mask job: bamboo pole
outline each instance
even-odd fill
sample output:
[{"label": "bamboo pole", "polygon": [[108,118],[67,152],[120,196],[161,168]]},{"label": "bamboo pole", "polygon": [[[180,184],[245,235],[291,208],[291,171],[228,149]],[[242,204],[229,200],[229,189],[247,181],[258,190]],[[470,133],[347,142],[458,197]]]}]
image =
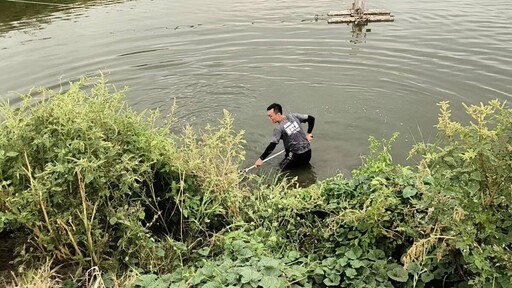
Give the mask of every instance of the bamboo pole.
[{"label": "bamboo pole", "polygon": [[388,15],[371,15],[367,16],[363,17],[365,18],[355,17],[337,17],[328,19],[328,23],[330,24],[347,23],[351,23],[359,21],[372,22],[393,22],[394,20],[394,16]]},{"label": "bamboo pole", "polygon": [[[363,15],[389,15],[392,13],[388,10],[384,9],[369,9],[365,11],[364,10]],[[327,16],[355,16],[355,12],[352,10],[346,10],[344,11],[331,11],[327,13]]]},{"label": "bamboo pole", "polygon": [[393,22],[394,18],[389,10],[381,9],[366,9],[365,4],[365,0],[354,0],[351,9],[343,11],[331,11],[327,13],[327,16],[334,17],[327,20],[329,24],[346,23],[365,24],[369,22]]}]

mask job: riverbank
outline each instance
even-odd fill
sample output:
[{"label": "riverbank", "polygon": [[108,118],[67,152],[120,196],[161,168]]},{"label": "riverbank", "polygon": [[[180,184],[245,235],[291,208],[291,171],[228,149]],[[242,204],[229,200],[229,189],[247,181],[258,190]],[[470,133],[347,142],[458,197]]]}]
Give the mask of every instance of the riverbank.
[{"label": "riverbank", "polygon": [[465,107],[474,122],[468,125],[452,121],[449,103],[442,102],[438,124],[439,136],[435,143],[418,143],[411,152],[419,159],[416,167],[396,165],[390,155],[392,145],[399,135],[381,141],[370,136],[370,151],[359,168],[353,170],[350,179],[340,175],[303,188],[286,178],[264,179],[258,176],[240,174],[240,165],[245,157],[243,132],[234,131],[233,118],[226,110],[218,126],[210,126],[200,133],[189,127],[178,134],[171,133],[175,119],[171,115],[165,125],[156,126],[155,121],[162,118],[155,112],[136,113],[125,105],[123,92],[115,90],[102,78],[83,79],[64,92],[44,91],[45,101],[25,97],[22,107],[5,106],[1,109],[0,150],[0,233],[16,231],[16,243],[4,243],[3,257],[10,258],[9,251],[16,251],[16,266],[2,266],[13,271],[18,277],[2,280],[22,287],[44,282],[51,286],[120,287],[344,287],[462,287],[466,285],[508,287],[512,272],[510,196],[511,192],[512,110],[495,100],[485,105]]}]

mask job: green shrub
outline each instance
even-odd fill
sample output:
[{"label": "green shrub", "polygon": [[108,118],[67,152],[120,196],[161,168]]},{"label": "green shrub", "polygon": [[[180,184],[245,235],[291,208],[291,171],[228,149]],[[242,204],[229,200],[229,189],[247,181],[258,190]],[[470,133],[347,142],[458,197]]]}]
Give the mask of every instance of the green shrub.
[{"label": "green shrub", "polygon": [[[222,229],[236,219],[239,195],[236,191],[239,161],[243,158],[241,134],[235,136],[230,115],[226,112],[219,127],[198,135],[186,130],[182,139],[170,133],[169,127],[156,127],[155,122],[159,117],[158,112],[137,113],[125,106],[123,93],[106,84],[103,78],[85,79],[71,84],[69,90],[56,92],[43,90],[41,100],[24,95],[22,106],[17,108],[4,103],[0,112],[0,231],[13,231],[25,246],[17,248],[25,260],[50,255],[59,263],[78,263],[86,267],[97,266],[113,271],[124,265],[150,270],[170,269],[185,251],[178,247],[205,244],[197,240],[208,234],[210,229]],[[218,149],[211,148],[220,142],[226,144]]]},{"label": "green shrub", "polygon": [[512,274],[512,238],[510,232],[512,228],[511,200],[512,190],[512,110],[505,107],[505,103],[495,100],[486,105],[464,106],[473,120],[466,126],[452,120],[448,102],[442,102],[438,125],[439,133],[438,142],[431,144],[418,144],[411,152],[424,154],[422,170],[431,175],[433,182],[421,205],[430,212],[423,219],[423,231],[426,225],[436,228],[426,233],[425,239],[419,239],[411,248],[408,259],[419,260],[420,263],[430,255],[428,247],[437,247],[438,257],[450,257],[453,264],[459,271],[460,276],[473,285],[480,286],[491,284],[495,287],[509,287]]}]

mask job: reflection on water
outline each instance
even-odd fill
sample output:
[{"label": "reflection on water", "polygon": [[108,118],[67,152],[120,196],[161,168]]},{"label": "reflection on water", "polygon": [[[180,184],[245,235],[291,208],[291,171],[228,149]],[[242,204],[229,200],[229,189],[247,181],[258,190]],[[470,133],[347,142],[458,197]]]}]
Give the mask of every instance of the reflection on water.
[{"label": "reflection on water", "polygon": [[69,14],[70,17],[74,17],[73,11],[79,8],[91,7],[97,5],[105,6],[110,4],[121,3],[130,0],[111,0],[107,1],[95,0],[50,0],[40,1],[8,0],[2,0],[0,3],[0,36],[13,30],[29,29],[31,31],[40,29],[45,25],[52,23],[52,15],[59,12]]},{"label": "reflection on water", "polygon": [[356,44],[365,43],[366,41],[366,33],[371,31],[370,29],[366,29],[367,25],[368,24],[359,24],[353,23],[352,26],[352,40],[351,38],[350,42]]},{"label": "reflection on water", "polygon": [[302,166],[296,167],[292,169],[281,170],[279,167],[279,163],[285,159],[283,158],[281,159],[276,159],[275,163],[270,163],[262,166],[262,167],[253,169],[248,173],[258,175],[262,178],[265,183],[270,185],[275,184],[276,178],[278,183],[285,179],[290,183],[293,182],[299,187],[307,187],[315,183],[318,180],[314,165],[309,164]]},{"label": "reflection on water", "polygon": [[277,167],[269,167],[254,169],[256,170],[249,172],[255,174],[262,178],[259,180],[264,182],[261,182],[268,185],[274,185],[277,183],[281,183],[284,179],[288,183],[292,183],[298,187],[305,188],[315,184],[318,179],[313,165],[309,164],[305,166],[291,170],[282,171]]},{"label": "reflection on water", "polygon": [[299,187],[307,187],[313,184],[317,181],[317,175],[314,168],[311,164],[308,164],[308,165],[300,167],[290,170],[282,171],[280,175],[280,177],[284,177],[288,179],[296,179],[296,181]]}]

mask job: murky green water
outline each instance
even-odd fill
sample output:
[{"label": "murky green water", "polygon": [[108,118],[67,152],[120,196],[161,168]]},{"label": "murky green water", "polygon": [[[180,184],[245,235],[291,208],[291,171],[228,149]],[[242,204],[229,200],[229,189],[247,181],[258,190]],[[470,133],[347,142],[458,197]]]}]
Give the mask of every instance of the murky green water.
[{"label": "murky green water", "polygon": [[[396,20],[392,23],[371,23],[359,34],[353,33],[351,25],[327,25],[325,15],[332,10],[342,10],[349,7],[350,1],[312,1],[294,0],[276,1],[222,0],[218,1],[150,0],[118,1],[39,1],[47,4],[24,3],[0,0],[0,96],[16,103],[15,91],[24,93],[34,86],[58,88],[61,82],[75,80],[82,75],[94,75],[100,70],[109,73],[107,77],[114,84],[129,87],[128,100],[136,109],[155,108],[167,109],[175,97],[179,106],[180,126],[187,122],[199,128],[222,117],[222,108],[234,113],[238,128],[246,130],[249,167],[268,144],[273,128],[265,114],[265,108],[272,102],[282,103],[286,112],[312,113],[317,119],[314,135],[312,169],[301,173],[302,177],[323,179],[335,175],[338,170],[347,171],[360,164],[360,155],[366,152],[368,135],[388,139],[396,130],[402,134],[395,148],[395,159],[403,162],[410,146],[422,136],[426,141],[434,137],[439,101],[448,100],[453,103],[453,115],[459,119],[465,119],[461,103],[472,104],[495,99],[509,100],[512,95],[512,9],[508,1],[496,0],[489,3],[467,0],[427,1],[380,0],[366,2],[367,8],[383,8],[391,10]],[[270,161],[264,170],[277,167],[278,161]]]}]

